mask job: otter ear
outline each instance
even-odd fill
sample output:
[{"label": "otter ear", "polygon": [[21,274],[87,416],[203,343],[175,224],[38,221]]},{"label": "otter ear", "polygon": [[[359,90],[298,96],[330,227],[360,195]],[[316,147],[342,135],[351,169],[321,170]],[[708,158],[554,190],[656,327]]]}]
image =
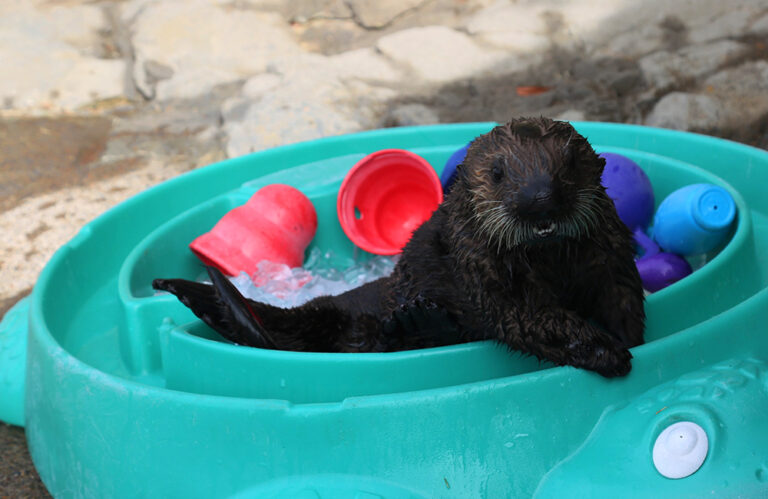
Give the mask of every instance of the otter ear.
[{"label": "otter ear", "polygon": [[606,160],[602,156],[595,154],[595,159],[594,159],[596,167],[598,168],[600,172],[603,172],[606,165]]}]

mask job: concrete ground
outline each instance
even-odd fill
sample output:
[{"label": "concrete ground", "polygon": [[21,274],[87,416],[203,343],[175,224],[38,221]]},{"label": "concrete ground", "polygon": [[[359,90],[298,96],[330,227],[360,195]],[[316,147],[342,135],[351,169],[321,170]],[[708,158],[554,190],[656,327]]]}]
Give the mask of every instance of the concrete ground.
[{"label": "concrete ground", "polygon": [[[0,316],[30,291],[40,271],[55,250],[106,209],[163,180],[219,160],[286,143],[380,127],[465,121],[504,121],[513,116],[541,114],[566,119],[636,123],[702,132],[768,148],[768,6],[761,0],[666,2],[519,0],[399,0],[388,2],[353,0],[113,0],[32,1],[0,3],[0,56],[5,70],[0,82],[0,309]],[[22,429],[0,424],[0,498],[47,496],[27,453]]]}]

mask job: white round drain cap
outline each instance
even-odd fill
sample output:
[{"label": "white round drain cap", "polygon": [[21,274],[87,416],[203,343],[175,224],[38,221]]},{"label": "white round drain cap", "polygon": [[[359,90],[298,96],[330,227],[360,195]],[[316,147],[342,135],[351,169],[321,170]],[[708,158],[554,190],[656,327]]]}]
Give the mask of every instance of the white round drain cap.
[{"label": "white round drain cap", "polygon": [[657,438],[653,450],[653,461],[656,468],[662,475],[668,478],[677,479],[689,476],[698,470],[703,463],[708,453],[708,436],[701,426],[692,422],[684,421],[675,423],[667,427]]}]

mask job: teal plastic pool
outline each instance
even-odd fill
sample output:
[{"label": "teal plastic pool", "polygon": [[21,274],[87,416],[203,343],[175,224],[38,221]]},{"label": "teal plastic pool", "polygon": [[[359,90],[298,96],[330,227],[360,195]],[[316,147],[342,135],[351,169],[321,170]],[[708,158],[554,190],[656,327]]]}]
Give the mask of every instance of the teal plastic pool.
[{"label": "teal plastic pool", "polygon": [[[204,270],[186,245],[263,185],[279,182],[299,187],[314,203],[320,223],[311,247],[333,250],[340,262],[369,256],[356,250],[341,229],[335,213],[336,192],[347,170],[366,154],[383,148],[407,148],[440,168],[453,151],[494,125],[483,123],[380,130],[276,148],[193,171],[135,196],[92,222],[54,255],[40,276],[32,295],[9,312],[0,326],[0,419],[25,426],[31,455],[43,481],[55,497],[531,497],[687,497],[765,494],[768,489],[768,253],[768,152],[700,135],[634,126],[596,123],[575,123],[598,152],[618,152],[636,161],[651,178],[657,202],[679,187],[698,182],[716,183],[731,192],[738,206],[738,223],[730,242],[698,272],[647,298],[647,344],[633,349],[633,370],[628,377],[609,380],[586,370],[548,366],[486,342],[387,354],[336,354],[269,351],[227,344],[171,295],[155,295],[150,286],[153,277],[197,278]],[[657,473],[650,456],[655,441],[663,429],[681,419],[698,423],[708,434],[709,450],[701,469],[685,479],[671,480]]]}]

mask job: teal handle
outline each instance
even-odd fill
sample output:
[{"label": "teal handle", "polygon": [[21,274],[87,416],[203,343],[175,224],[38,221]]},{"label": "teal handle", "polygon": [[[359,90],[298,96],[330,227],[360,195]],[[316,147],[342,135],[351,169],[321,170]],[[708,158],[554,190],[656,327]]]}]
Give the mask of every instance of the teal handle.
[{"label": "teal handle", "polygon": [[24,426],[24,406],[25,372],[27,348],[28,314],[30,302],[30,298],[26,297],[20,301],[6,313],[0,324],[0,420],[13,425]]}]

